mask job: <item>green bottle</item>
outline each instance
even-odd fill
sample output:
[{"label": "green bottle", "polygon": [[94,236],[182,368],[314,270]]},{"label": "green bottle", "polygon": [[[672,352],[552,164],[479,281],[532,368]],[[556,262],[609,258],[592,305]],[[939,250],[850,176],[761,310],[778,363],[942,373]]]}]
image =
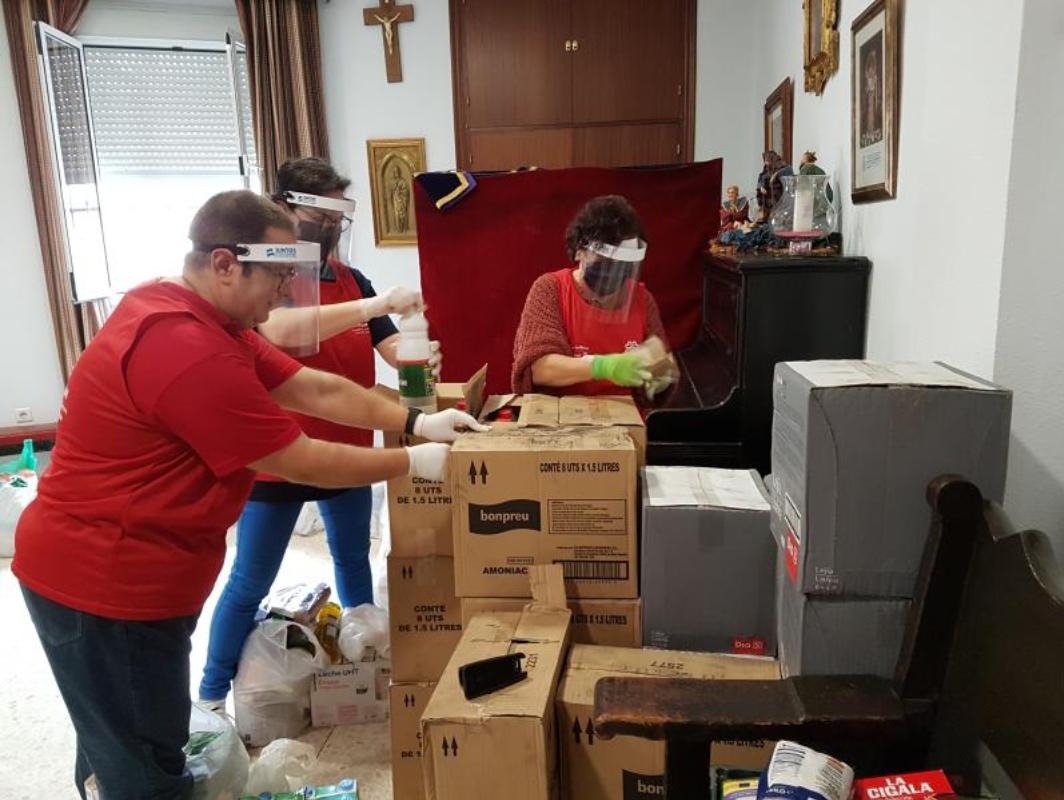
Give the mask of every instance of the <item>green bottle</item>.
[{"label": "green bottle", "polygon": [[18,470],[27,469],[37,472],[37,460],[34,451],[33,439],[26,438],[23,443],[23,448],[19,459],[17,468]]}]

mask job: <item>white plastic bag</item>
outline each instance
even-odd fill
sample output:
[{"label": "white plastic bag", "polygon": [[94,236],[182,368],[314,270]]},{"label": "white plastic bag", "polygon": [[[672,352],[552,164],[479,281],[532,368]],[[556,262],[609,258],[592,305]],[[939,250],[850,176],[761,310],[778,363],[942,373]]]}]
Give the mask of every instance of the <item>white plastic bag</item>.
[{"label": "white plastic bag", "polygon": [[318,506],[316,502],[305,502],[295,524],[294,533],[301,536],[309,536],[324,532],[324,524],[320,514]]},{"label": "white plastic bag", "polygon": [[191,713],[189,741],[185,747],[187,768],[194,778],[193,800],[236,800],[243,795],[249,769],[249,757],[234,726],[229,719],[194,702]]},{"label": "white plastic bag", "polygon": [[[314,674],[327,665],[327,655],[309,628],[287,620],[267,619],[260,623],[249,636],[243,650],[234,686],[234,697],[237,727],[245,743],[254,746],[264,745],[276,739],[297,737],[309,724],[310,689]],[[302,647],[289,647],[289,636],[307,643],[313,654]]]},{"label": "white plastic bag", "polygon": [[316,758],[316,749],[311,745],[289,739],[278,739],[265,747],[251,768],[243,794],[254,796],[267,792],[277,793],[298,790],[307,782],[307,778]]},{"label": "white plastic bag", "polygon": [[390,659],[389,621],[388,612],[371,604],[363,604],[356,607],[344,609],[341,619],[341,625],[338,644],[341,651],[348,660],[356,663],[361,661],[367,648],[373,648],[381,659]]},{"label": "white plastic bag", "polygon": [[22,512],[36,497],[38,479],[36,475],[15,475],[0,482],[0,557],[8,558],[14,556],[14,537],[17,524]]}]

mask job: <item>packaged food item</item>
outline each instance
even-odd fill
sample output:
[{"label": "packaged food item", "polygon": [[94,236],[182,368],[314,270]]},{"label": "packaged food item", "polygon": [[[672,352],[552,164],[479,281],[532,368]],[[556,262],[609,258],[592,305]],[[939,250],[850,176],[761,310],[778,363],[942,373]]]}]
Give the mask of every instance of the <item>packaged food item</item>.
[{"label": "packaged food item", "polygon": [[758,779],[754,778],[746,778],[744,779],[730,779],[722,783],[720,790],[720,800],[757,800],[758,784]]},{"label": "packaged food item", "polygon": [[338,663],[341,658],[338,643],[342,610],[338,604],[331,602],[327,602],[318,614],[315,632],[319,642],[333,664]]},{"label": "packaged food item", "polygon": [[792,741],[782,740],[777,743],[767,769],[761,776],[757,796],[758,800],[849,800],[853,785],[854,773],[850,766],[839,760]]},{"label": "packaged food item", "polygon": [[304,583],[282,588],[272,593],[265,602],[264,609],[267,615],[292,620],[306,626],[313,626],[316,622],[318,614],[330,597],[331,589],[326,583],[320,583],[316,585]]},{"label": "packaged food item", "polygon": [[940,770],[876,777],[856,780],[854,784],[853,800],[894,800],[899,797],[908,800],[931,800],[952,795],[953,790],[944,772]]}]

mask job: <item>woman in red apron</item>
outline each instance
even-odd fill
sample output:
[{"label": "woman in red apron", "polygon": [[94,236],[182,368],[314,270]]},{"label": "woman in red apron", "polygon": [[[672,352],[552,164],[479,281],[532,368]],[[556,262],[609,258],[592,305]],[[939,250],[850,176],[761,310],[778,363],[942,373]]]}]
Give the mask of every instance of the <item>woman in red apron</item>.
[{"label": "woman in red apron", "polygon": [[646,386],[650,378],[639,355],[631,352],[652,335],[668,345],[656,302],[639,279],[640,265],[646,250],[644,229],[631,206],[622,196],[600,196],[588,202],[572,221],[566,232],[566,250],[575,265],[539,276],[530,289],[515,339],[512,381],[514,393],[540,392],[562,395],[616,394]]},{"label": "woman in red apron", "polygon": [[[215,706],[222,706],[235,676],[243,644],[254,625],[255,612],[271,588],[304,502],[318,502],[333,560],[338,600],[345,608],[374,602],[369,558],[372,493],[369,486],[343,490],[329,490],[289,483],[269,475],[259,475],[237,527],[237,554],[229,577],[212,618],[207,661],[199,692],[201,700]],[[300,239],[319,242],[323,256],[320,281],[319,353],[299,359],[304,365],[338,374],[369,388],[375,384],[375,351],[395,367],[399,334],[388,314],[401,314],[421,306],[420,292],[404,287],[394,287],[378,296],[362,272],[326,255],[334,252],[342,231],[350,225],[354,202],[342,196],[350,183],[321,158],[306,158],[287,161],[277,173],[278,192],[273,198],[297,221]],[[304,432],[311,437],[372,448],[373,432],[336,425],[325,420],[295,415]],[[437,346],[434,368],[439,370],[439,352]]]}]

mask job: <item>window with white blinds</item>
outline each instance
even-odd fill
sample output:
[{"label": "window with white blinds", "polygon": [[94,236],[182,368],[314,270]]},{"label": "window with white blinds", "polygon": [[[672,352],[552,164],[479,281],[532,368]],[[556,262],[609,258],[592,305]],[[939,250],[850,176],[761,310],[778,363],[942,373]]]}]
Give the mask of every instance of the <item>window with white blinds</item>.
[{"label": "window with white blinds", "polygon": [[85,46],[84,51],[100,167],[104,175],[194,174],[213,175],[240,173],[241,143],[228,58],[224,51],[130,48]]}]

